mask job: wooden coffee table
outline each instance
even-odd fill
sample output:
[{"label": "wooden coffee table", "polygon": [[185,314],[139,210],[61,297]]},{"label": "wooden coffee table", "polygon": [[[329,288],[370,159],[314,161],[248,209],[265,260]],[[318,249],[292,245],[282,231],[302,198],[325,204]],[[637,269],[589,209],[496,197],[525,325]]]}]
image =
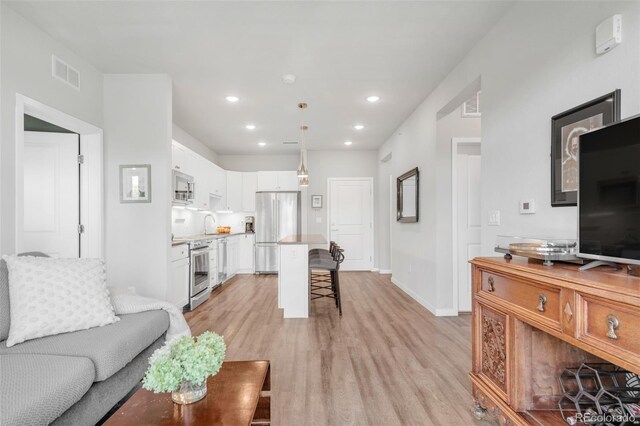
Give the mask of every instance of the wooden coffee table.
[{"label": "wooden coffee table", "polygon": [[114,414],[108,419],[105,425],[229,425],[270,425],[270,361],[226,361],[222,366],[218,374],[207,380],[207,394],[205,398],[193,404],[181,405],[173,403],[170,393],[153,393],[144,389],[139,390]]}]

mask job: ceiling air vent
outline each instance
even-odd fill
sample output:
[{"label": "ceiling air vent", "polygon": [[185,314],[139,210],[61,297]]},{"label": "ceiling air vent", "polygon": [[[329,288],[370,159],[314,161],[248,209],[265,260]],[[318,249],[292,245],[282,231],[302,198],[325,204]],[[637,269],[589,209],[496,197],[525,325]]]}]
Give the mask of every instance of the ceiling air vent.
[{"label": "ceiling air vent", "polygon": [[283,144],[286,145],[296,145],[299,143],[296,141],[284,141]]},{"label": "ceiling air vent", "polygon": [[80,90],[80,79],[79,72],[74,68],[54,55],[52,55],[52,76],[64,82],[78,90]]}]

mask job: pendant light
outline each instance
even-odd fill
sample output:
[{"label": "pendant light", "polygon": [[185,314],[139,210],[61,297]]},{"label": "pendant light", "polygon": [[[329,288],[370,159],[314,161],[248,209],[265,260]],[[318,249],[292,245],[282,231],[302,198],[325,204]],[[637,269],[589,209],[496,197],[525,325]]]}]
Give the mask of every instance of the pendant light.
[{"label": "pendant light", "polygon": [[[302,184],[302,180],[305,178],[308,186],[308,169],[306,161],[305,135],[305,131],[308,131],[308,126],[304,125],[304,119],[303,123],[300,127],[301,131],[301,142],[300,159],[300,163],[297,170],[297,175],[300,180],[300,186],[307,186]],[[299,103],[298,108],[302,111],[307,108],[307,103]]]}]

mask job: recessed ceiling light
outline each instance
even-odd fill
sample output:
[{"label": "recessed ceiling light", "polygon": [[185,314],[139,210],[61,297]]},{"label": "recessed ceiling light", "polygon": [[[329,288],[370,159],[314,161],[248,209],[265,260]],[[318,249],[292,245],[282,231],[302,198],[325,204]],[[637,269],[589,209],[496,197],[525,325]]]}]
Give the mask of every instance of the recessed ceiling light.
[{"label": "recessed ceiling light", "polygon": [[359,130],[365,129],[364,128],[364,126],[360,124],[356,124],[358,125],[354,125],[354,129]]},{"label": "recessed ceiling light", "polygon": [[348,146],[352,145],[352,141],[345,141],[344,144]]},{"label": "recessed ceiling light", "polygon": [[253,130],[257,127],[253,124],[248,124],[244,127],[248,130]]},{"label": "recessed ceiling light", "polygon": [[226,100],[231,103],[234,103],[239,101],[239,98],[236,96],[226,96]]},{"label": "recessed ceiling light", "polygon": [[379,101],[380,97],[378,96],[373,95],[366,98],[367,101],[371,103],[375,103],[375,102]]},{"label": "recessed ceiling light", "polygon": [[257,143],[259,144],[258,145],[262,147],[266,146],[266,142],[262,141],[261,141]]}]

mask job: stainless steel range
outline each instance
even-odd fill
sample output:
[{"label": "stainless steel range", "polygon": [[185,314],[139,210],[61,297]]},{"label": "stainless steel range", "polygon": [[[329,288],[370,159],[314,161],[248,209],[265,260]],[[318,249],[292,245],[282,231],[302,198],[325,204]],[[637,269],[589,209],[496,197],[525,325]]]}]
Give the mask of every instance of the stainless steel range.
[{"label": "stainless steel range", "polygon": [[207,300],[211,293],[211,272],[209,251],[215,250],[214,239],[203,239],[189,242],[190,262],[190,309],[192,310]]}]

